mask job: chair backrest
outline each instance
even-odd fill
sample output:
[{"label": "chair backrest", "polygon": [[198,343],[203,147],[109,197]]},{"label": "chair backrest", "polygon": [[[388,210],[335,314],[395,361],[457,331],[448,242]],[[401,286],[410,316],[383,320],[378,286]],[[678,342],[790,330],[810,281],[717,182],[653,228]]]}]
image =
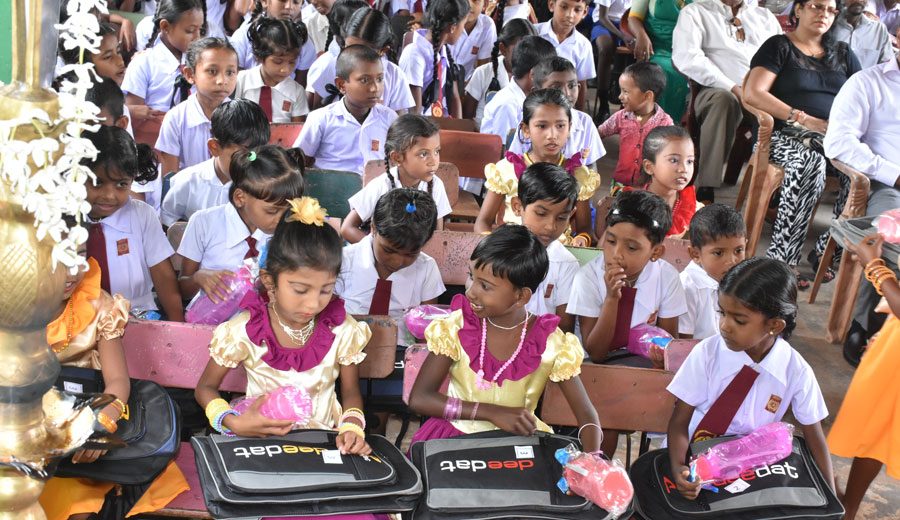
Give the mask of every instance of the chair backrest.
[{"label": "chair backrest", "polygon": [[467,132],[477,132],[475,120],[470,119],[461,119],[445,117],[435,118],[437,117],[429,116],[427,118],[434,122],[441,130],[451,130]]},{"label": "chair backrest", "polygon": [[[161,127],[161,121],[154,119],[147,119],[140,123],[136,122],[132,122],[133,128],[135,143],[147,144],[154,149],[158,139]],[[161,172],[164,174],[169,172]]]},{"label": "chair backrest", "polygon": [[[177,251],[181,242],[188,222],[179,221],[172,224],[167,231],[167,239],[174,250]],[[172,258],[173,267],[176,272],[180,272],[182,261],[182,257],[176,253]]]},{"label": "chair backrest", "polygon": [[689,240],[674,238],[666,238],[664,241],[665,251],[662,258],[674,266],[680,272],[684,270],[690,262],[691,258],[688,249],[690,242]]},{"label": "chair backrest", "polygon": [[[164,386],[191,389],[195,387],[209,359],[209,347],[215,326],[159,321],[132,320],[126,325],[123,343],[130,377],[152,380]],[[368,323],[373,335],[365,349],[367,356],[360,366],[360,378],[384,378],[393,373],[397,341],[397,327],[395,322],[387,316],[357,316],[358,320]],[[229,371],[219,388],[224,391],[245,392],[247,383],[243,366]]]},{"label": "chair backrest", "polygon": [[303,123],[272,123],[270,126],[270,138],[268,144],[280,146],[284,148],[292,148],[297,140],[303,127]]},{"label": "chair backrest", "polygon": [[[769,173],[769,162],[771,138],[774,127],[774,120],[773,116],[747,103],[746,98],[742,98],[743,108],[756,118],[758,123],[757,146],[749,162],[746,174],[751,175],[747,202],[742,212],[747,230],[747,245],[746,252],[748,257],[753,256],[760,238],[766,213],[771,195],[766,187]],[[743,86],[745,87],[749,74],[745,77]]]},{"label": "chair backrest", "polygon": [[306,184],[306,194],[319,200],[321,206],[327,209],[329,216],[344,219],[350,211],[348,199],[362,188],[362,178],[358,173],[332,170],[308,169],[304,176]]},{"label": "chair backrest", "polygon": [[[629,431],[656,432],[665,432],[674,406],[674,396],[665,389],[675,375],[670,372],[658,370],[584,363],[580,378],[599,416],[601,424],[606,428]],[[577,426],[576,418],[558,383],[548,383],[543,396],[540,417],[546,424],[562,426]]]},{"label": "chair backrest", "polygon": [[673,339],[667,346],[664,351],[664,365],[666,370],[671,372],[676,373],[686,358],[697,344],[699,344],[700,340],[690,339]]},{"label": "chair backrest", "polygon": [[441,273],[442,280],[445,285],[464,285],[468,277],[469,259],[474,248],[483,237],[479,234],[458,231],[438,230],[421,251],[435,259]]},{"label": "chair backrest", "polygon": [[441,142],[441,155],[442,161],[451,163],[457,166],[460,177],[479,178],[484,178],[484,167],[488,164],[497,162],[502,157],[502,141],[498,135],[450,130],[440,130]]},{"label": "chair backrest", "polygon": [[[443,183],[448,200],[451,207],[457,203],[459,196],[459,172],[457,168],[454,164],[446,162],[441,162],[436,175]],[[365,186],[374,179],[385,172],[385,162],[382,160],[370,160],[365,165],[363,177],[363,185]]]}]

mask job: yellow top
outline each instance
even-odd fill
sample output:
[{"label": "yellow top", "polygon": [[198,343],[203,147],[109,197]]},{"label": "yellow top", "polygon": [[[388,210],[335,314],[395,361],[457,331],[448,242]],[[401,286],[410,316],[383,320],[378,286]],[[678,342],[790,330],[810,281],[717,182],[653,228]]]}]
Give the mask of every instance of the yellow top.
[{"label": "yellow top", "polygon": [[97,347],[99,339],[109,340],[122,337],[129,317],[130,302],[119,295],[112,296],[108,293],[101,290],[96,299],[86,301],[96,310],[93,318],[83,330],[73,335],[67,348],[64,340],[60,341],[51,345],[60,363],[64,365],[101,370],[100,357]]}]

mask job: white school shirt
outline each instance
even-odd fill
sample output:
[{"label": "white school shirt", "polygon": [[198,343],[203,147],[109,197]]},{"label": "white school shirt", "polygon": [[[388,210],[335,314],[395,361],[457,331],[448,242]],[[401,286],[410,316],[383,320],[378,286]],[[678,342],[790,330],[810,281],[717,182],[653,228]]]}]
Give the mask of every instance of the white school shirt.
[{"label": "white school shirt", "polygon": [[[563,155],[567,159],[575,154],[581,154],[582,162],[587,165],[593,164],[606,154],[604,147],[597,128],[593,123],[591,116],[579,110],[573,108],[570,134],[563,151]],[[508,150],[521,155],[530,150],[530,143],[514,138]]]},{"label": "white school shirt", "polygon": [[131,310],[136,314],[145,311],[158,309],[153,296],[153,284],[149,269],[170,258],[175,253],[163,231],[158,217],[154,209],[142,201],[130,198],[123,207],[100,221],[104,233],[110,282],[110,293],[120,294],[131,302]]},{"label": "white school shirt", "polygon": [[[153,29],[153,15],[150,15],[143,18],[135,27],[135,32],[136,42],[135,46],[137,53],[147,48]],[[159,35],[157,35],[156,42],[159,42]]]},{"label": "white school shirt", "polygon": [[181,64],[165,45],[159,44],[135,55],[126,70],[121,87],[122,91],[127,94],[132,94],[143,99],[146,105],[155,110],[170,111],[176,79],[178,77]]},{"label": "white school shirt", "polygon": [[383,160],[385,156],[384,151],[384,144],[388,128],[398,116],[396,112],[380,104],[374,105],[361,125],[346,108],[344,100],[310,112],[294,147],[300,148],[307,157],[315,157],[315,168],[355,172],[362,175],[366,163],[370,160]]},{"label": "white school shirt", "polygon": [[206,10],[207,32],[205,37],[212,37],[227,38],[225,28],[224,16],[226,12],[227,4],[226,0],[206,0]]},{"label": "white school shirt", "polygon": [[[480,129],[486,104],[493,98],[496,92],[490,94],[489,89],[491,83],[494,78],[494,71],[492,63],[486,63],[476,68],[466,85],[465,92],[478,101],[475,117],[476,123]],[[510,80],[510,76],[506,71],[504,64],[504,58],[502,54],[498,54],[497,63],[498,61],[496,77],[501,90],[509,84]]]},{"label": "white school shirt", "polygon": [[321,14],[314,8],[309,12],[304,10],[302,16],[302,20],[307,27],[309,38],[312,41],[317,53],[322,53],[325,49],[325,42],[327,41],[328,23],[327,16]]},{"label": "white school shirt", "polygon": [[539,36],[554,44],[558,56],[566,58],[574,64],[578,80],[583,81],[596,77],[596,67],[593,55],[593,47],[590,40],[574,29],[572,33],[560,43],[551,26],[551,21],[542,23],[536,24],[535,28]]},{"label": "white school shirt", "polygon": [[684,289],[687,307],[687,312],[679,318],[679,333],[688,335],[692,335],[693,339],[703,340],[719,333],[718,292],[718,282],[707,274],[703,268],[692,260],[679,275]]},{"label": "white school shirt", "polygon": [[[272,108],[272,123],[288,123],[292,121],[292,117],[298,117],[307,115],[309,110],[305,92],[302,86],[290,76],[271,88]],[[239,71],[234,95],[235,99],[247,99],[259,104],[260,91],[265,84],[262,77],[261,70],[262,65],[258,65],[250,69]]]},{"label": "white school shirt", "polygon": [[573,281],[580,267],[578,260],[563,244],[556,240],[547,247],[547,254],[549,258],[549,267],[547,275],[542,281],[526,306],[526,310],[538,315],[547,314],[556,314],[557,307],[567,304],[569,300]]},{"label": "white school shirt", "polygon": [[[646,322],[656,313],[657,318],[670,318],[682,316],[687,310],[684,292],[677,269],[664,260],[647,262],[635,285],[637,291],[632,314],[631,328]],[[601,308],[606,296],[604,256],[602,252],[598,257],[581,267],[575,278],[567,308],[569,314],[591,318],[599,317]]]},{"label": "white school shirt", "polygon": [[497,37],[495,22],[485,14],[480,14],[471,32],[463,31],[458,41],[450,47],[450,51],[456,64],[464,67],[466,82],[472,76],[478,60],[490,59]]},{"label": "white school shirt", "polygon": [[[358,192],[348,199],[349,208],[356,210],[362,221],[368,221],[374,213],[378,200],[392,189],[388,176],[393,177],[395,189],[401,187],[396,165],[389,170],[372,180]],[[435,175],[433,179],[431,195],[435,203],[439,220],[451,213],[451,207],[442,180]],[[428,183],[423,181],[416,186],[417,190],[428,192]]]},{"label": "white school shirt", "polygon": [[749,69],[750,61],[764,41],[774,35],[782,33],[779,22],[767,8],[742,4],[737,15],[745,34],[744,42],[737,42],[735,27],[728,22],[733,18],[732,11],[719,0],[697,0],[681,9],[673,35],[672,62],[681,73],[704,86],[729,90],[736,85],[741,85]]},{"label": "white school shirt", "polygon": [[[252,23],[252,19],[248,18],[241,25],[232,35],[230,41],[236,52],[238,57],[238,64],[241,69],[249,69],[253,67],[258,63],[253,54],[252,44],[249,39],[249,29]],[[315,45],[310,38],[308,39],[301,48],[295,68],[298,70],[308,70],[315,60],[317,53]]]},{"label": "white school shirt", "polygon": [[169,190],[162,202],[160,218],[164,226],[169,226],[178,221],[187,221],[198,211],[230,202],[228,195],[232,182],[222,183],[215,171],[214,163],[215,159],[211,158],[194,166],[184,169],[172,177]]},{"label": "white school shirt", "polygon": [[[515,80],[511,78],[507,86],[496,93],[490,101],[486,104],[482,120],[481,133],[498,135],[505,147],[511,130],[517,133],[517,129],[522,119],[522,109],[526,96]],[[514,134],[513,141],[519,140]]]},{"label": "white school shirt", "polygon": [[[402,70],[383,55],[381,59],[384,75],[384,90],[381,103],[394,110],[406,110],[412,108],[415,104],[409,85]],[[327,51],[319,56],[310,68],[307,78],[306,92],[318,94],[324,102],[330,95],[326,89],[326,85],[335,85],[336,75],[335,69],[337,56]],[[339,99],[335,98],[332,103]]]},{"label": "white school shirt", "polygon": [[207,144],[211,136],[211,123],[204,113],[197,96],[193,94],[184,102],[173,108],[164,116],[155,148],[161,152],[179,157],[179,170],[201,163],[211,157]]},{"label": "white school shirt", "polygon": [[201,210],[194,214],[189,221],[178,249],[179,255],[199,263],[201,269],[222,270],[235,271],[243,265],[244,258],[250,248],[245,238],[252,236],[257,239],[256,250],[261,251],[271,237],[258,229],[252,235],[235,208],[230,202],[224,204]]},{"label": "white school shirt", "polygon": [[522,3],[515,5],[507,5],[504,9],[503,25],[505,26],[508,22],[514,19],[523,19],[528,20],[531,13],[531,7],[528,1],[523,1]]},{"label": "white school shirt", "polygon": [[[425,99],[425,87],[430,85],[433,89],[432,78],[434,71],[434,54],[432,44],[424,36],[426,30],[420,29],[415,32],[411,43],[403,49],[398,63],[410,85],[422,88],[422,98]],[[444,73],[442,79],[441,85],[442,93],[447,76],[447,45],[440,49],[439,59],[443,66]],[[423,104],[422,111],[423,115],[431,115],[431,107]],[[447,108],[447,97],[441,94],[442,104],[446,114]]]},{"label": "white school shirt", "polygon": [[744,352],[730,351],[720,334],[703,341],[693,349],[675,375],[667,390],[685,403],[695,407],[688,429],[688,436],[691,437],[702,418],[742,368],[747,364],[759,374],[724,435],[745,435],[762,426],[782,420],[789,407],[797,421],[803,425],[811,425],[819,422],[829,415],[813,369],[787,341],[779,337],[762,362],[757,364]]},{"label": "white school shirt", "polygon": [[607,17],[614,22],[620,22],[625,11],[631,7],[631,0],[594,0],[594,8],[592,16],[592,19],[595,24],[599,24],[599,16],[598,7],[603,6],[607,7]]},{"label": "white school shirt", "polygon": [[[341,270],[334,292],[344,299],[347,312],[351,314],[368,314],[378,278],[374,256],[372,235],[368,235],[357,243],[348,245],[343,248]],[[413,264],[390,275],[387,279],[392,282],[389,314],[396,319],[402,317],[406,310],[438,297],[445,291],[437,264],[433,258],[424,253],[420,253]]]}]

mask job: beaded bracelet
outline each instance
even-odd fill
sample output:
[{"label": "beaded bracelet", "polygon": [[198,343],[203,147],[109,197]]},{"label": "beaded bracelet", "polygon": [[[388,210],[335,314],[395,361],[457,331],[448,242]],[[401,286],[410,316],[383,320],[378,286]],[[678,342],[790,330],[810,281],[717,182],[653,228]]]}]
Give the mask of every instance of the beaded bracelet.
[{"label": "beaded bracelet", "polygon": [[118,427],[116,422],[111,419],[107,414],[101,412],[96,415],[97,422],[107,430],[111,434],[116,432]]},{"label": "beaded bracelet", "polygon": [[363,428],[356,424],[347,422],[341,424],[338,429],[338,436],[349,431],[355,433],[360,437],[364,439],[365,435]]},{"label": "beaded bracelet", "polygon": [[211,423],[212,428],[216,431],[227,436],[232,437],[236,436],[233,431],[224,426],[224,418],[230,415],[235,416],[241,415],[236,411],[230,408],[225,410],[224,410],[217,415]]}]

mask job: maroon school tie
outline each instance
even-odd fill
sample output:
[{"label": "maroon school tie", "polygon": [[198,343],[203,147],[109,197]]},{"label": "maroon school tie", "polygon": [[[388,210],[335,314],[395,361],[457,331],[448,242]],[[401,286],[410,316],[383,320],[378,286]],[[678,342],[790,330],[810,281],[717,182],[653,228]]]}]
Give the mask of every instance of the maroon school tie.
[{"label": "maroon school tie", "polygon": [[749,393],[759,373],[748,365],[744,365],[703,417],[695,429],[691,442],[695,442],[724,435],[737,412]]},{"label": "maroon school tie", "polygon": [[627,346],[631,325],[632,317],[636,294],[636,288],[628,287],[621,288],[621,296],[618,303],[615,327],[610,350]]},{"label": "maroon school tie", "polygon": [[387,315],[389,312],[390,299],[391,295],[392,281],[380,278],[377,280],[369,310],[369,315]]},{"label": "maroon school tie", "polygon": [[254,237],[249,236],[245,239],[248,245],[248,250],[244,257],[244,260],[258,257],[259,253],[256,247],[257,241]]},{"label": "maroon school tie", "polygon": [[101,288],[107,292],[110,292],[110,280],[106,244],[104,232],[100,223],[91,223],[89,230],[89,236],[87,242],[87,256],[96,260],[101,270]]},{"label": "maroon school tie", "polygon": [[413,7],[413,13],[420,13],[424,12],[423,0],[416,0]]},{"label": "maroon school tie", "polygon": [[258,103],[262,109],[266,116],[268,121],[272,123],[272,91],[271,87],[265,85],[260,89],[259,101]]}]

